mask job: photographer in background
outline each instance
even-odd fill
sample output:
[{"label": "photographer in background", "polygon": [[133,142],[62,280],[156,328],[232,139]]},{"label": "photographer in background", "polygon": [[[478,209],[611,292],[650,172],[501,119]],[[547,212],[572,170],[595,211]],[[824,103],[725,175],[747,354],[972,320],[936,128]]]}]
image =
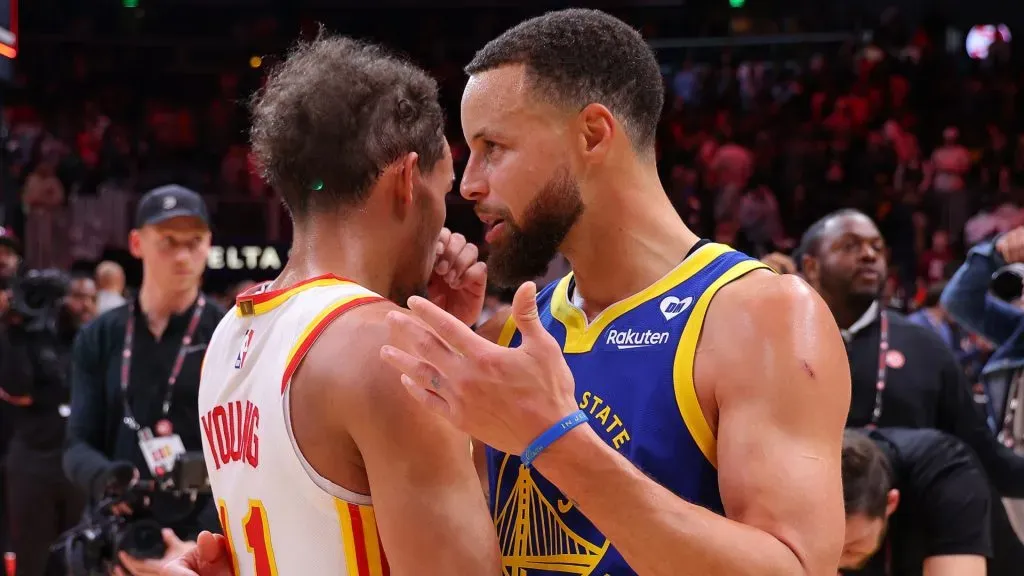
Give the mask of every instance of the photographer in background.
[{"label": "photographer in background", "polygon": [[[9,285],[17,273],[21,264],[21,248],[20,241],[10,228],[0,226],[0,317],[6,312],[10,296]],[[9,523],[6,503],[2,495],[7,493],[6,486],[6,455],[11,433],[11,420],[9,407],[5,402],[0,402],[0,552],[6,552],[10,550],[8,534]],[[6,575],[6,566],[0,565],[0,574]],[[0,350],[0,362],[2,362],[2,350]]]},{"label": "photographer in background", "polygon": [[870,431],[847,430],[844,435],[842,454],[842,470],[846,516],[846,533],[840,567],[844,574],[866,576],[985,576],[986,558],[992,555],[990,531],[990,493],[986,476],[968,447],[956,438],[935,430],[882,428]]},{"label": "photographer in background", "polygon": [[[124,489],[124,471],[129,465],[139,479],[154,478],[154,472],[143,453],[153,454],[154,441],[165,441],[189,452],[202,450],[197,394],[203,353],[225,310],[199,291],[211,240],[207,210],[200,195],[179,186],[164,186],[147,193],[138,204],[135,229],[130,234],[130,252],[143,263],[143,278],[139,293],[126,304],[103,315],[82,330],[75,343],[72,370],[72,408],[63,465],[68,477],[95,500],[115,488]],[[131,509],[131,519],[147,518],[172,529],[179,539],[194,540],[200,530],[220,531],[217,513],[210,497],[201,497],[195,502],[165,493],[151,494],[148,507]],[[153,563],[121,553],[118,560],[135,576],[154,573]],[[165,531],[165,541],[170,552],[180,552],[180,543]],[[121,514],[129,513],[122,504],[116,510]]]},{"label": "photographer in background", "polygon": [[[940,303],[961,325],[985,338],[996,348],[981,371],[981,382],[985,390],[989,421],[995,424],[993,432],[1002,443],[1019,454],[1024,455],[1024,345],[1024,310],[1021,303],[1024,272],[1024,227],[1018,227],[990,241],[979,244],[970,251],[966,260],[948,283]],[[1024,500],[1008,500],[1004,501],[1006,514],[1019,540],[1024,540]],[[1017,551],[1011,563],[1016,570],[1024,560],[1024,551],[1018,542],[1008,543]],[[996,530],[997,551],[1005,534],[1006,530]],[[1003,510],[996,510],[997,523],[1003,521]]]},{"label": "photographer in background", "polygon": [[0,399],[9,404],[6,413],[11,416],[13,433],[7,458],[7,497],[13,549],[17,557],[19,576],[57,575],[66,573],[62,561],[50,561],[49,548],[57,536],[78,522],[84,503],[83,494],[66,479],[61,464],[66,418],[69,412],[69,373],[72,341],[81,326],[94,318],[97,288],[90,277],[67,278],[60,270],[41,271],[32,271],[15,281],[8,310],[3,317],[4,330],[0,335]]}]

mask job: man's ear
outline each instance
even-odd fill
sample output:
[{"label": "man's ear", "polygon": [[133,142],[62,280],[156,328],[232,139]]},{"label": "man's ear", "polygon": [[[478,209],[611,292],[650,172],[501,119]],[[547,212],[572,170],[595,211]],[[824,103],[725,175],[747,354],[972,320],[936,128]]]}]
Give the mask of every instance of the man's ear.
[{"label": "man's ear", "polygon": [[886,520],[895,512],[898,507],[899,502],[900,498],[900,494],[899,490],[895,489],[891,489],[887,495],[886,516]]},{"label": "man's ear", "polygon": [[817,289],[819,285],[820,274],[819,261],[815,258],[807,254],[802,254],[799,266],[799,272],[808,283],[808,284]]},{"label": "man's ear", "polygon": [[391,187],[396,209],[402,217],[413,203],[413,197],[417,176],[419,155],[415,152],[409,152],[392,165],[394,171],[391,181]]},{"label": "man's ear", "polygon": [[132,256],[137,259],[142,259],[142,244],[141,231],[138,229],[132,229],[129,234],[129,250]]},{"label": "man's ear", "polygon": [[579,112],[578,119],[584,144],[585,144],[584,153],[589,156],[595,157],[607,155],[612,143],[612,139],[617,129],[613,114],[604,106],[597,103],[590,103]]}]

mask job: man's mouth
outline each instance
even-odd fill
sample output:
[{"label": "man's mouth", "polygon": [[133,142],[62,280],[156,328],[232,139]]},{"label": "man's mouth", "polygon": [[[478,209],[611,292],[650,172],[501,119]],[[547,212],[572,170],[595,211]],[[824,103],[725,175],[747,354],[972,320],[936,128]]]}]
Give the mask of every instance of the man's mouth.
[{"label": "man's mouth", "polygon": [[881,274],[876,270],[868,268],[858,269],[855,273],[855,278],[861,279],[876,280],[880,278]]},{"label": "man's mouth", "polygon": [[477,213],[478,217],[485,226],[485,242],[489,244],[499,238],[505,227],[505,219],[493,214],[485,214]]}]

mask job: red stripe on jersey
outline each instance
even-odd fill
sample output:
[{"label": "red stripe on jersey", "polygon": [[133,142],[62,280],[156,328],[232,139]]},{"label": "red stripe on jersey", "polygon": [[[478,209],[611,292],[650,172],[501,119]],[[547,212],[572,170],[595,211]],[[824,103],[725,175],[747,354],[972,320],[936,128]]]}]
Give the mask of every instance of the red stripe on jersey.
[{"label": "red stripe on jersey", "polygon": [[352,527],[352,531],[356,554],[356,560],[359,576],[370,576],[370,572],[366,547],[366,538],[364,534],[361,515],[360,514],[359,507],[353,504],[348,504]]},{"label": "red stripe on jersey", "polygon": [[356,298],[345,303],[332,310],[301,336],[300,344],[288,362],[282,380],[281,391],[283,395],[291,379],[302,360],[319,336],[336,319],[344,313],[358,306],[387,300],[377,296],[369,296]]}]

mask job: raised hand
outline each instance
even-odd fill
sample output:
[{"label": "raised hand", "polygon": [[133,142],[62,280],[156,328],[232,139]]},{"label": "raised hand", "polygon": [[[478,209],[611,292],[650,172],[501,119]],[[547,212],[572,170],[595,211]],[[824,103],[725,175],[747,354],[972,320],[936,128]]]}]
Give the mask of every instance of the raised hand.
[{"label": "raised hand", "polygon": [[381,357],[402,372],[402,380],[411,394],[430,409],[450,420],[454,425],[490,446],[512,454],[521,454],[528,444],[557,422],[578,409],[574,394],[574,380],[558,344],[540,322],[536,302],[536,286],[530,281],[517,289],[512,306],[512,315],[522,335],[522,346],[512,349],[498,346],[477,335],[459,319],[426,300],[414,297],[408,302],[413,315],[391,312],[386,319],[393,326],[394,342],[381,348]]},{"label": "raised hand", "polygon": [[462,234],[452,233],[448,228],[443,228],[437,240],[437,259],[427,288],[429,300],[468,326],[475,324],[481,312],[486,293],[487,272],[486,263],[478,261],[479,252],[476,246],[468,242]]},{"label": "raised hand", "polygon": [[1018,227],[1003,235],[996,241],[995,248],[1007,263],[1017,263],[1024,262],[1024,227]]}]

